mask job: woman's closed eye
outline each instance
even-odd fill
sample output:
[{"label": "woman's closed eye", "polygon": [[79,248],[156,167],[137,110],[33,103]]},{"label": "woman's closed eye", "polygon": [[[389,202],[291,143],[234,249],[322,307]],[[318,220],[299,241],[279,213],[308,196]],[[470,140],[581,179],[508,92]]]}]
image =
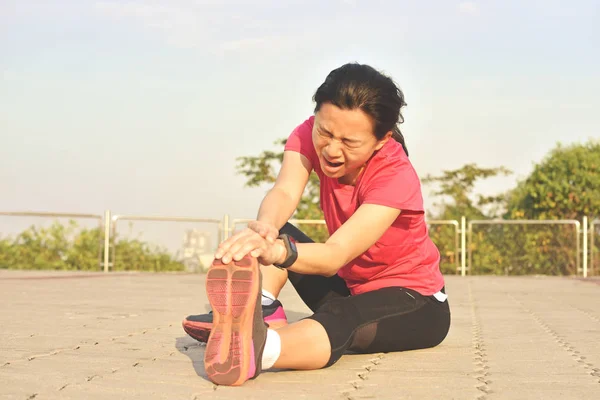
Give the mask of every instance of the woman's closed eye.
[{"label": "woman's closed eye", "polygon": [[360,147],[360,141],[352,139],[344,139],[343,141],[346,146],[350,148],[356,148]]}]

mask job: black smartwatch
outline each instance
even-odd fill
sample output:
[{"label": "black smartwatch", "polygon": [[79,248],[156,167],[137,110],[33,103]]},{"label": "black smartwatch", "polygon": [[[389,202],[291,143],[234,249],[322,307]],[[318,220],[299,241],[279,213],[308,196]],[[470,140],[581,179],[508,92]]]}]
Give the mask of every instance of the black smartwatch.
[{"label": "black smartwatch", "polygon": [[289,268],[297,260],[298,254],[296,244],[294,239],[290,236],[286,234],[282,234],[277,237],[282,240],[285,246],[286,250],[286,257],[283,263],[279,264],[272,264],[279,268]]}]

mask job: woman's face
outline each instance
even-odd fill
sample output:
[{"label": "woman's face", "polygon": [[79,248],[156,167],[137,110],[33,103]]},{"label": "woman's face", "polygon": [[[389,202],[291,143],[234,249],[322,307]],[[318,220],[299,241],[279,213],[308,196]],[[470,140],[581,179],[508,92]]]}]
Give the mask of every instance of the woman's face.
[{"label": "woman's face", "polygon": [[374,152],[383,146],[391,136],[391,131],[381,140],[377,140],[374,134],[373,123],[370,117],[360,109],[346,110],[329,103],[324,103],[315,115],[314,125],[312,135],[313,142],[323,173],[330,178],[337,178],[341,184],[353,184],[367,161],[371,158]]}]

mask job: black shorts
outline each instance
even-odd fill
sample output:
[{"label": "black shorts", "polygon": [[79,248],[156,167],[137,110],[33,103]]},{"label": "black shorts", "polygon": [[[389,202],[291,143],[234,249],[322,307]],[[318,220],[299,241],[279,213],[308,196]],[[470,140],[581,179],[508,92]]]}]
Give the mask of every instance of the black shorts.
[{"label": "black shorts", "polygon": [[[336,275],[329,277],[314,275],[305,275],[288,271],[288,278],[305,304],[315,313],[309,318],[318,322],[326,329],[331,345],[331,355],[327,366],[333,365],[345,352],[367,353],[392,352],[427,348],[436,346],[444,340],[449,330],[451,318],[448,300],[441,302],[433,296],[424,296],[413,290],[401,287],[388,287],[352,296],[343,279]],[[288,222],[280,231],[293,237],[298,243],[314,242],[302,232]]]}]

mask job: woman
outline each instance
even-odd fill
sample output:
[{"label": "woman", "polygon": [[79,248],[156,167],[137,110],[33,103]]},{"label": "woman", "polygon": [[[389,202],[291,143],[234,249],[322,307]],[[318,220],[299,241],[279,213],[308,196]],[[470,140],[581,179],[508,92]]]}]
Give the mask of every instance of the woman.
[{"label": "woman", "polygon": [[[398,124],[403,122],[401,109],[405,104],[403,94],[391,79],[367,65],[347,64],[332,71],[314,95],[315,113],[292,132],[285,146],[282,166],[274,186],[261,203],[257,218],[245,229],[220,244],[206,279],[207,294],[214,314],[187,317],[183,328],[194,326],[209,336],[205,356],[205,366],[209,379],[217,384],[238,385],[272,367],[287,369],[316,369],[331,366],[347,351],[366,353],[402,351],[436,346],[446,338],[450,324],[450,312],[444,289],[444,280],[439,268],[440,253],[428,236],[419,179],[411,164]],[[313,169],[320,179],[320,203],[330,235],[326,243],[315,243],[286,221],[293,215]],[[277,296],[288,278],[314,315],[288,325]]]}]

